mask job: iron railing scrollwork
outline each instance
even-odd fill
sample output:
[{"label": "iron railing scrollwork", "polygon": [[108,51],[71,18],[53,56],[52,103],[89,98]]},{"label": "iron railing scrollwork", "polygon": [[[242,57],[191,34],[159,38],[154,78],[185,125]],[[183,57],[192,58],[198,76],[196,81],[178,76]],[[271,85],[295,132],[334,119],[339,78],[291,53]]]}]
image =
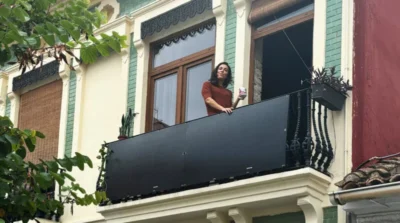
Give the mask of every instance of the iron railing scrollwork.
[{"label": "iron railing scrollwork", "polygon": [[328,129],[328,115],[329,109],[328,109],[311,98],[311,89],[305,89],[291,95],[292,101],[293,102],[291,106],[292,110],[292,114],[289,118],[290,121],[295,122],[295,126],[291,126],[294,130],[288,132],[288,166],[297,167],[295,168],[308,166],[327,174],[334,157],[334,152]]}]

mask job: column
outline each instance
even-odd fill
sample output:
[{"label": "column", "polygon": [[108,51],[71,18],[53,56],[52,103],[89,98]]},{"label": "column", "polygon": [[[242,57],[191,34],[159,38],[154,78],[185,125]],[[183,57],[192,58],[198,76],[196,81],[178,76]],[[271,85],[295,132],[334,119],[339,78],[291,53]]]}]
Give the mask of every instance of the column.
[{"label": "column", "polygon": [[[20,105],[20,97],[19,95],[15,93],[10,90],[7,96],[8,96],[9,99],[11,104],[10,111],[10,117],[9,117],[12,122],[13,122],[14,126],[18,126],[19,109]],[[11,86],[9,86],[9,89],[11,89]]]},{"label": "column", "polygon": [[6,107],[7,91],[8,76],[4,73],[1,73],[0,76],[0,116],[4,116],[5,114]]},{"label": "column", "polygon": [[214,212],[211,212],[207,213],[207,219],[212,223],[229,223],[228,215],[227,217],[226,214],[224,214],[220,212],[212,211]]},{"label": "column", "polygon": [[66,70],[63,71],[58,74],[61,78],[63,83],[62,92],[61,110],[60,119],[59,135],[58,146],[58,158],[63,158],[65,154],[65,147],[66,133],[67,121],[68,111],[69,91],[70,70],[66,71]]},{"label": "column", "polygon": [[85,80],[84,76],[86,68],[85,65],[81,64],[83,65],[78,65],[73,68],[76,70],[76,91],[75,106],[74,123],[73,134],[72,151],[71,155],[74,156],[75,152],[79,152],[80,148],[79,147],[81,127],[82,107],[84,82]]},{"label": "column", "polygon": [[[134,112],[137,113],[134,119],[134,127],[133,134],[135,135],[140,134],[145,132],[146,116],[147,95],[148,77],[149,50],[149,45],[140,39],[140,33],[134,35],[135,39],[134,44],[137,50],[137,75],[136,79],[135,110]],[[139,24],[140,27],[140,23]]]},{"label": "column", "polygon": [[313,65],[315,69],[325,67],[325,56],[326,34],[326,9],[327,7],[326,0],[317,0],[319,1],[314,1],[314,15],[313,48]]},{"label": "column", "polygon": [[[250,12],[251,8],[251,1],[247,0],[234,0],[234,4],[236,9],[237,14],[236,41],[235,67],[234,90],[234,99],[239,93],[239,87],[244,87],[249,90],[249,82],[250,62],[251,40],[251,26],[248,22],[248,16]],[[238,105],[248,105],[248,96]]]},{"label": "column", "polygon": [[225,36],[226,22],[226,18],[227,0],[213,0],[213,12],[216,19],[216,33],[215,54],[215,64],[219,64],[219,63],[224,61],[225,47]]},{"label": "column", "polygon": [[230,217],[234,220],[235,223],[252,223],[252,218],[250,216],[244,209],[234,208],[235,209],[230,209],[228,213]]},{"label": "column", "polygon": [[323,223],[323,216],[322,201],[319,200],[311,196],[305,196],[307,197],[300,198],[297,200],[297,204],[302,210],[304,214],[306,222],[309,223]]}]

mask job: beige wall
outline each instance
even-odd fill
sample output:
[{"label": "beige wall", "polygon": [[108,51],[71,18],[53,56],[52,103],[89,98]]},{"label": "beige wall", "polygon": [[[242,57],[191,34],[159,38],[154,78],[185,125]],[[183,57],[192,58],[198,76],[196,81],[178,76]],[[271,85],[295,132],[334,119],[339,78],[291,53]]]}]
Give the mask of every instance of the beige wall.
[{"label": "beige wall", "polygon": [[[90,157],[93,162],[94,168],[83,171],[75,170],[73,175],[81,185],[89,193],[94,192],[98,173],[97,167],[101,165],[96,157],[101,146],[104,141],[108,142],[115,141],[119,133],[120,120],[126,109],[127,75],[121,72],[121,55],[114,54],[106,58],[101,58],[94,65],[89,65],[82,75],[84,80],[82,95],[80,133],[78,147],[75,151]],[[91,206],[87,207],[76,207],[74,211],[74,215],[71,216],[67,208],[66,213],[61,222],[83,222],[100,218],[101,220],[101,215],[96,214],[96,206]]]}]

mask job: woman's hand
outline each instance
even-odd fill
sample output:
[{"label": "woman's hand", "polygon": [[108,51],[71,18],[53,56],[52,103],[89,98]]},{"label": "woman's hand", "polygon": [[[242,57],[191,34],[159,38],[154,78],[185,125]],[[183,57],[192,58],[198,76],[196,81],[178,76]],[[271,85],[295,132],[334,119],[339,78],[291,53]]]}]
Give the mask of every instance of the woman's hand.
[{"label": "woman's hand", "polygon": [[232,108],[222,108],[221,111],[227,113],[227,114],[231,114],[232,112]]}]

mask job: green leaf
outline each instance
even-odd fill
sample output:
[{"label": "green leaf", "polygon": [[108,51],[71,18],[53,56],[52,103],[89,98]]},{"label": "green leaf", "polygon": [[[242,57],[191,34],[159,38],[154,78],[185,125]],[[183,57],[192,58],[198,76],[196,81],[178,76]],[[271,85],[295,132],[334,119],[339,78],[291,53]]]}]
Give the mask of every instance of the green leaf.
[{"label": "green leaf", "polygon": [[78,186],[77,189],[83,194],[87,193],[86,192],[82,187]]},{"label": "green leaf", "polygon": [[3,3],[7,5],[9,5],[14,4],[15,0],[2,0]]},{"label": "green leaf", "polygon": [[19,144],[20,139],[19,137],[7,134],[6,133],[5,137],[11,144],[15,144],[13,145]]},{"label": "green leaf", "polygon": [[58,184],[62,186],[63,184],[64,186],[65,181],[60,175],[55,173],[51,171],[50,172],[50,173],[53,177],[58,183]]},{"label": "green leaf", "polygon": [[82,47],[80,51],[81,57],[84,62],[88,64],[94,63],[96,60],[98,55],[98,51],[96,47],[97,46],[92,45],[87,47]]},{"label": "green leaf", "polygon": [[103,193],[105,192],[96,191],[95,194],[95,196],[97,204],[101,202],[104,198],[104,197]]},{"label": "green leaf", "polygon": [[63,168],[67,169],[69,172],[72,171],[73,164],[71,160],[67,157],[65,155],[64,159],[56,159],[56,162],[60,164]]},{"label": "green leaf", "polygon": [[28,14],[25,10],[20,7],[18,7],[13,9],[13,12],[17,19],[22,22],[26,22],[30,20],[30,18]]},{"label": "green leaf", "polygon": [[55,43],[55,36],[53,35],[44,35],[42,36],[46,42],[49,46],[53,46]]},{"label": "green leaf", "polygon": [[6,222],[2,219],[0,219],[0,223],[4,223]]},{"label": "green leaf", "polygon": [[44,194],[40,193],[36,194],[35,195],[37,200],[41,202],[44,202],[46,200],[46,196]]},{"label": "green leaf", "polygon": [[60,169],[59,168],[57,162],[53,161],[43,161],[41,160],[51,171],[56,172]]},{"label": "green leaf", "polygon": [[32,37],[29,37],[25,38],[26,43],[31,46],[36,46],[38,43],[37,38]]},{"label": "green leaf", "polygon": [[26,156],[26,149],[23,147],[20,147],[16,152],[23,160]]},{"label": "green leaf", "polygon": [[11,9],[9,7],[5,6],[4,6],[0,8],[0,16],[5,17],[5,18],[9,16],[11,12]]},{"label": "green leaf", "polygon": [[104,57],[109,56],[109,48],[107,44],[103,43],[101,44],[97,44],[96,47],[100,54]]},{"label": "green leaf", "polygon": [[23,43],[23,39],[24,40],[19,34],[20,33],[13,31],[15,30],[11,30],[6,34],[5,38],[11,39],[11,42],[16,41],[20,43]]},{"label": "green leaf", "polygon": [[80,37],[80,33],[79,29],[74,29],[72,30],[67,30],[70,35],[71,35],[73,39],[77,41],[77,39],[78,41]]},{"label": "green leaf", "polygon": [[74,180],[76,179],[69,174],[64,172],[60,175],[62,175],[72,181],[76,181]]},{"label": "green leaf", "polygon": [[42,172],[40,173],[35,175],[34,177],[35,181],[39,184],[39,187],[43,189],[47,189],[52,186],[52,178],[51,178],[49,173]]},{"label": "green leaf", "polygon": [[8,117],[0,117],[0,127],[11,127],[12,125],[12,123]]},{"label": "green leaf", "polygon": [[48,6],[49,8],[50,1],[46,0],[35,0],[34,2],[36,6],[36,8],[37,6],[39,10],[47,10]]},{"label": "green leaf", "polygon": [[24,8],[28,11],[30,11],[32,9],[32,5],[25,1],[21,1],[19,2],[23,7],[24,5]]},{"label": "green leaf", "polygon": [[25,143],[28,148],[29,151],[32,152],[35,150],[35,143],[33,142],[31,137],[25,139]]},{"label": "green leaf", "polygon": [[69,40],[69,36],[65,34],[63,35],[59,35],[58,37],[63,43],[67,43]]},{"label": "green leaf", "polygon": [[97,38],[92,35],[90,35],[89,38],[89,40],[93,41],[92,42],[96,44],[100,44],[100,42]]},{"label": "green leaf", "polygon": [[48,34],[47,33],[46,29],[42,26],[40,25],[38,25],[34,27],[34,30],[38,31],[36,32],[42,35]]},{"label": "green leaf", "polygon": [[73,30],[74,28],[73,24],[67,20],[64,20],[60,21],[60,23],[63,28],[68,31],[69,30]]},{"label": "green leaf", "polygon": [[119,43],[119,42],[112,38],[110,38],[108,42],[107,42],[110,47],[115,51],[119,53],[120,51],[121,53],[121,47]]},{"label": "green leaf", "polygon": [[81,154],[76,152],[75,155],[76,153],[76,157],[73,158],[76,158],[78,168],[81,170],[84,170],[85,159],[84,158]]},{"label": "green leaf", "polygon": [[48,29],[49,30],[54,33],[58,35],[59,35],[61,34],[59,30],[58,30],[56,26],[49,22],[46,22],[46,26]]},{"label": "green leaf", "polygon": [[45,137],[46,136],[42,133],[38,131],[36,131],[36,136],[39,138],[44,139]]},{"label": "green leaf", "polygon": [[83,156],[87,165],[91,168],[93,168],[93,164],[91,160],[88,156]]},{"label": "green leaf", "polygon": [[84,20],[83,20],[78,17],[73,17],[72,20],[83,29],[86,29],[87,27],[87,25]]}]

